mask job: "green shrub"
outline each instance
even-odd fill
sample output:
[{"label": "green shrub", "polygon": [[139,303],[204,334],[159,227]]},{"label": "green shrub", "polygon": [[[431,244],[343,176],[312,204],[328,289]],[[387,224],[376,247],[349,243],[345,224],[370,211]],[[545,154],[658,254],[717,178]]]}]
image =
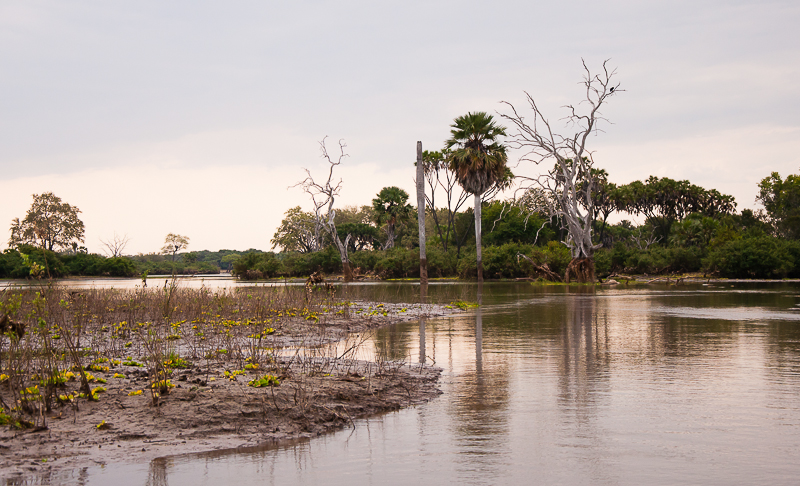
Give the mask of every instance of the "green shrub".
[{"label": "green shrub", "polygon": [[386,252],[375,250],[373,251],[361,251],[350,253],[350,262],[353,269],[359,268],[361,272],[374,271],[375,265]]},{"label": "green shrub", "polygon": [[262,253],[258,252],[248,252],[236,260],[233,264],[232,274],[241,278],[248,279],[272,278],[278,275],[281,268],[281,263],[273,252]]},{"label": "green shrub", "polygon": [[546,221],[546,217],[539,213],[528,215],[517,206],[513,206],[499,201],[495,201],[484,205],[482,212],[483,243],[484,247],[497,246],[512,242],[534,244],[532,243],[544,244],[554,239],[555,233]]},{"label": "green shrub", "polygon": [[19,252],[15,249],[6,249],[0,256],[0,277],[5,278],[25,278],[30,276],[30,269],[24,265],[24,262]]},{"label": "green shrub", "polygon": [[64,255],[62,257],[67,273],[71,275],[91,276],[102,275],[103,272],[101,268],[105,261],[105,257],[95,254],[80,253],[72,255]]},{"label": "green shrub", "polygon": [[51,277],[60,277],[66,275],[66,270],[58,254],[52,251],[39,248],[31,245],[24,244],[18,246],[17,250],[12,250],[17,252],[18,259],[12,256],[11,260],[15,266],[11,270],[12,278],[23,278],[30,277],[30,267],[26,266],[22,254],[27,255],[30,262],[38,265],[43,269],[42,278]]},{"label": "green shrub", "polygon": [[284,276],[293,277],[301,277],[308,276],[315,272],[320,270],[324,273],[337,273],[342,271],[342,265],[338,251],[332,246],[330,246],[321,251],[310,253],[305,253],[291,252],[284,254],[281,263],[280,274]]},{"label": "green shrub", "polygon": [[[561,243],[550,240],[546,246],[541,247],[528,244],[510,243],[498,246],[488,246],[483,248],[484,278],[518,278],[536,275],[532,267],[526,261],[517,259],[517,253],[521,253],[529,257],[538,265],[546,263],[551,270],[559,275],[563,275],[568,264],[571,260],[569,249]],[[462,278],[475,278],[477,274],[477,259],[474,248],[464,249],[464,255],[458,262],[458,276]]]},{"label": "green shrub", "polygon": [[595,266],[595,271],[598,276],[604,277],[612,273],[612,250],[602,248],[597,250],[594,254]]},{"label": "green shrub", "polygon": [[719,272],[720,276],[735,278],[780,278],[792,275],[797,275],[797,263],[800,256],[800,243],[792,241],[787,241],[768,236],[753,238],[745,238],[729,241],[711,252],[705,262],[707,270]]},{"label": "green shrub", "polygon": [[446,252],[436,246],[431,248],[426,248],[428,268],[428,273],[429,277],[436,278],[454,277],[458,275],[457,269],[458,267],[458,258],[455,250],[451,250]]},{"label": "green shrub", "polygon": [[136,264],[131,259],[123,257],[106,258],[101,267],[103,274],[119,277],[131,277],[137,274]]},{"label": "green shrub", "polygon": [[375,273],[385,278],[418,278],[420,269],[419,260],[419,249],[409,249],[396,247],[389,250],[383,251],[383,255],[375,264],[374,269]]}]

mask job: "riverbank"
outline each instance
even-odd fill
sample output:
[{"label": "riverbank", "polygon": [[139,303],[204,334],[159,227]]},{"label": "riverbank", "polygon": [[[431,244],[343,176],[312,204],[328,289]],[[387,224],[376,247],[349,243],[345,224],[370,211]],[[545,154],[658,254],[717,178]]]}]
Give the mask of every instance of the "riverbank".
[{"label": "riverbank", "polygon": [[[283,440],[311,437],[352,425],[356,419],[419,404],[438,396],[439,369],[396,362],[357,360],[360,348],[373,330],[398,322],[450,314],[460,310],[437,305],[347,302],[304,313],[285,312],[272,326],[253,348],[253,329],[219,328],[218,332],[234,332],[234,338],[227,341],[222,337],[215,342],[216,351],[201,358],[186,345],[175,347],[185,357],[168,372],[168,386],[154,399],[152,372],[147,366],[146,346],[102,347],[102,359],[86,359],[86,371],[92,379],[95,400],[78,397],[78,373],[73,371],[56,392],[60,397],[49,412],[41,411],[32,426],[22,428],[4,427],[0,430],[0,478],[46,477],[61,470],[131,461],[142,462],[162,456],[252,446]],[[7,403],[15,403],[8,378],[0,386],[0,397]],[[112,324],[97,322],[100,335]],[[261,380],[262,387],[249,386]],[[240,356],[231,358],[237,348]]]}]

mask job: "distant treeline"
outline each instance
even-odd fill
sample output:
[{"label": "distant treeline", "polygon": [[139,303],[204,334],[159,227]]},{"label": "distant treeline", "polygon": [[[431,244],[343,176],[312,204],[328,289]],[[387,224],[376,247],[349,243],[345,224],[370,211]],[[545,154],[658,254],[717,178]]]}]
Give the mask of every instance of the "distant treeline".
[{"label": "distant treeline", "polygon": [[35,264],[34,273],[39,272],[39,277],[95,276],[132,277],[144,274],[155,275],[186,274],[218,274],[222,271],[231,271],[232,262],[241,255],[259,250],[236,251],[230,250],[189,252],[177,255],[173,262],[171,255],[152,254],[132,256],[106,257],[101,255],[81,252],[58,253],[30,245],[22,244],[12,249],[8,249],[0,254],[0,278],[30,278]]}]

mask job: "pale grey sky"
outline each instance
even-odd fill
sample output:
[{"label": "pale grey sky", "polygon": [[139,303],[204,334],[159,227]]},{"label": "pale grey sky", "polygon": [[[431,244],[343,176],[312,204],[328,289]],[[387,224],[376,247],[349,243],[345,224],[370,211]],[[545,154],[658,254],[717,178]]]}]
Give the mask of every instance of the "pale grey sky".
[{"label": "pale grey sky", "polygon": [[[619,184],[653,175],[683,179],[736,196],[739,208],[755,206],[756,183],[774,170],[784,175],[800,171],[800,91],[800,3],[788,1],[762,2],[521,1],[287,2],[65,2],[7,1],[0,8],[0,226],[25,215],[33,193],[52,191],[83,211],[88,249],[101,252],[100,239],[127,233],[130,252],[158,251],[168,231],[191,236],[191,249],[266,248],[284,212],[295,205],[309,206],[300,190],[286,188],[303,178],[303,166],[322,174],[317,141],[346,139],[350,156],[342,167],[342,204],[367,204],[382,187],[396,184],[411,191],[415,142],[421,139],[426,149],[438,149],[447,137],[452,119],[469,111],[501,111],[500,99],[523,105],[525,89],[540,101],[552,121],[565,115],[559,106],[580,101],[581,57],[594,69],[609,57],[626,92],[614,97],[603,113],[614,123],[591,142],[597,163]],[[520,166],[518,173],[537,174],[537,167]]]}]

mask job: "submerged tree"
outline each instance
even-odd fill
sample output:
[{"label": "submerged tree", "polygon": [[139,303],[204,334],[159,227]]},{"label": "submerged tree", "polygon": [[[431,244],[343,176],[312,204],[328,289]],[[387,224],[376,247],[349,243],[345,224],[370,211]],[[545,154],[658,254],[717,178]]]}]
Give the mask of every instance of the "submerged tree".
[{"label": "submerged tree", "polygon": [[64,202],[50,191],[39,195],[33,194],[33,202],[24,219],[14,218],[10,229],[11,235],[8,246],[15,246],[21,244],[29,244],[49,250],[77,248],[77,243],[84,242],[85,226],[78,216],[81,211],[76,207]]},{"label": "submerged tree", "polygon": [[608,69],[606,60],[599,75],[594,75],[583,62],[585,73],[583,83],[586,98],[580,103],[588,106],[587,112],[580,112],[575,105],[567,105],[567,122],[577,130],[567,135],[555,134],[551,125],[532,96],[526,92],[527,101],[532,113],[532,119],[526,119],[510,102],[503,102],[511,109],[511,114],[500,115],[517,127],[517,132],[509,143],[511,147],[526,151],[521,159],[538,164],[551,160],[555,162],[553,169],[536,178],[525,177],[522,189],[537,187],[549,194],[553,201],[551,216],[556,217],[568,234],[564,243],[570,249],[572,260],[566,270],[565,278],[568,282],[573,275],[579,282],[591,282],[595,280],[594,251],[602,245],[592,243],[592,229],[595,213],[593,197],[596,183],[592,172],[594,160],[587,146],[588,135],[599,132],[597,125],[603,118],[599,110],[607,99],[622,90],[612,80],[615,72]]},{"label": "submerged tree", "polygon": [[474,207],[477,261],[477,276],[479,281],[483,281],[483,272],[481,242],[481,211],[482,195],[491,189],[501,187],[509,183],[513,176],[507,166],[507,155],[505,147],[499,142],[499,138],[505,135],[505,128],[496,124],[492,116],[484,112],[471,112],[456,118],[451,126],[451,137],[445,144],[445,149],[449,151],[448,164],[462,188],[467,192],[474,195]]},{"label": "submerged tree", "polygon": [[314,208],[313,212],[315,227],[324,229],[338,250],[343,268],[345,282],[352,282],[353,278],[348,252],[349,235],[342,241],[338,234],[335,221],[336,213],[334,206],[335,200],[341,189],[342,181],[334,182],[333,171],[347,156],[344,150],[346,146],[343,140],[339,141],[340,154],[336,161],[332,159],[327,150],[325,138],[320,143],[322,155],[329,163],[329,170],[327,180],[322,184],[315,182],[308,169],[304,169],[307,175],[305,179],[294,186],[299,186],[311,197]]}]

